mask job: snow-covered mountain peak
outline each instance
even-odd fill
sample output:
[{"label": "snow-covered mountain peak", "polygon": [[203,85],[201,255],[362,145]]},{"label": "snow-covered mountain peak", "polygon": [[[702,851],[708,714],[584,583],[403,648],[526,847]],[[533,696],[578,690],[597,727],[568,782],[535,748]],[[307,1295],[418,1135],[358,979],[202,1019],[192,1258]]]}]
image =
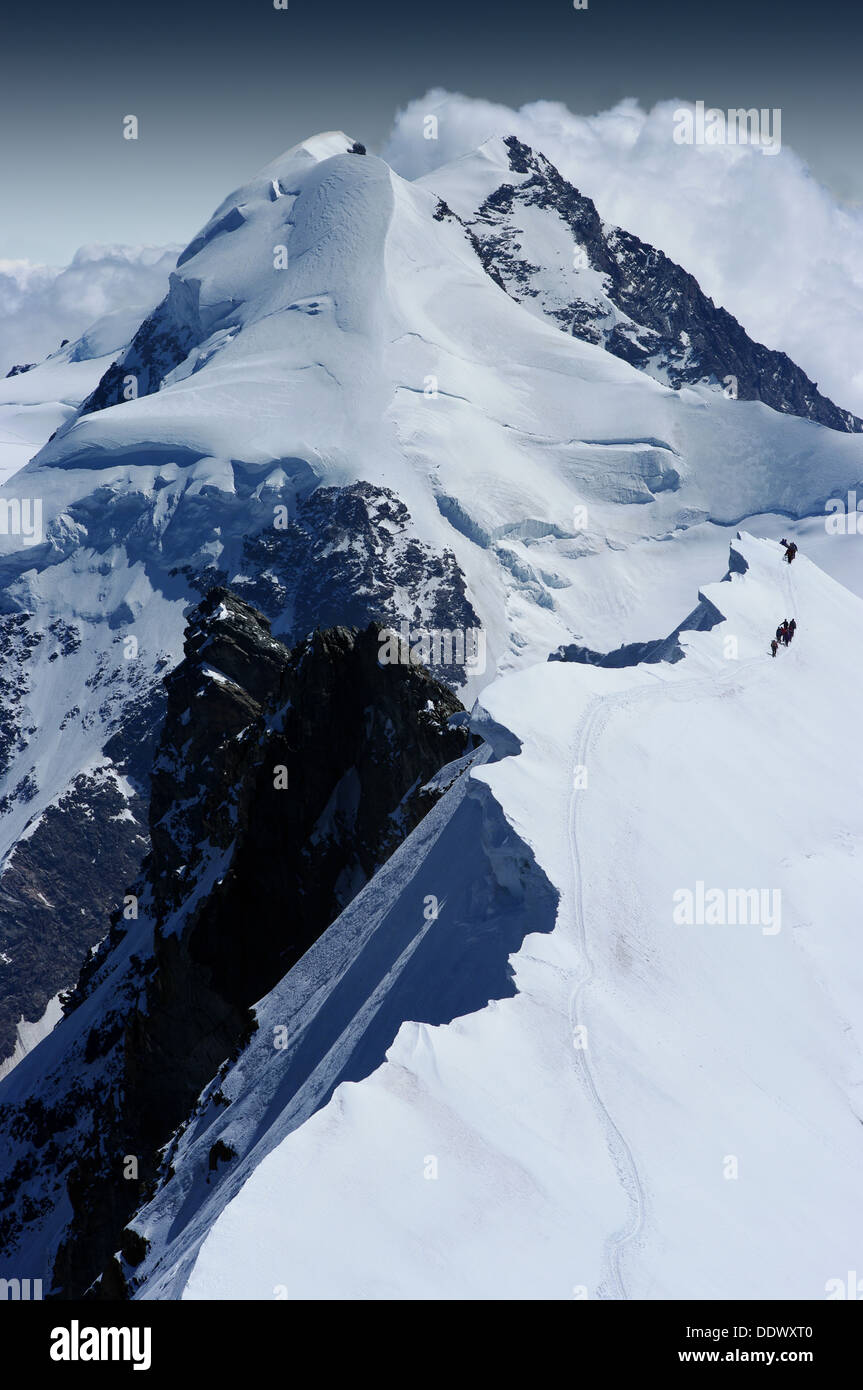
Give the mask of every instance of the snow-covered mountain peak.
[{"label": "snow-covered mountain peak", "polygon": [[357,143],[342,131],[327,131],[307,138],[290,148],[264,169],[264,173],[271,172],[275,174],[280,167],[290,165],[303,155],[308,155],[313,161],[320,161],[347,152]]},{"label": "snow-covered mountain peak", "polygon": [[[255,209],[285,197],[293,200],[299,191],[294,185],[316,165],[357,149],[355,143],[341,132],[328,132],[299,143],[263,167],[247,182],[228,195],[178,258],[178,267],[192,260],[214,237],[237,229],[252,216]],[[290,202],[278,211],[283,215],[290,206]]]},{"label": "snow-covered mountain peak", "polygon": [[810,418],[837,430],[860,432],[863,422],[819,393],[816,385],[786,355],[751,340],[739,322],[705,295],[695,279],[661,252],[628,232],[603,221],[593,201],[568,182],[545,155],[512,136],[491,139],[475,151],[417,180],[435,191],[465,225],[489,274],[532,313],[549,319],[566,332],[597,344],[674,388],[703,382],[740,400],[762,400],[774,409]]},{"label": "snow-covered mountain peak", "polygon": [[483,200],[506,179],[511,184],[522,183],[527,171],[518,171],[514,165],[510,145],[517,138],[494,134],[478,146],[428,174],[420,176],[415,183],[436,190],[445,184],[448,192],[447,201],[456,213],[465,218],[472,218]]}]

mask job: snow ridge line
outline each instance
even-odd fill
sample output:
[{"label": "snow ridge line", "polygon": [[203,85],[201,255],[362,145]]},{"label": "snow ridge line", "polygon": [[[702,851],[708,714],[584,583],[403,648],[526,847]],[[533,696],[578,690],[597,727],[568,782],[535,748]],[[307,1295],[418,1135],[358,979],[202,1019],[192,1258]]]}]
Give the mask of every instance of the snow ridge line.
[{"label": "snow ridge line", "polygon": [[[577,799],[582,789],[576,785],[575,770],[586,766],[589,751],[616,711],[651,697],[656,687],[649,686],[639,690],[623,692],[619,695],[597,696],[591,701],[582,725],[572,766],[573,781],[568,818],[575,929],[584,964],[584,972],[571,993],[569,1003],[570,1037],[575,1038],[575,1014],[584,1027],[584,1012],[578,1008],[582,995],[595,978],[595,966],[588,947],[584,910],[584,884],[577,834]],[[638,1237],[644,1226],[646,1200],[644,1188],[633,1152],[602,1098],[589,1058],[588,1048],[574,1048],[576,1066],[598,1114],[612,1160],[632,1206],[630,1218],[624,1226],[608,1237],[605,1254],[614,1297],[626,1302],[627,1297],[620,1266],[623,1248]],[[677,684],[662,683],[671,699],[708,686],[729,684],[741,673],[738,666],[723,677],[710,675]],[[599,1298],[604,1298],[605,1279],[598,1287]],[[646,672],[659,681],[660,677],[645,667]],[[600,721],[598,716],[604,712],[605,718]]]}]

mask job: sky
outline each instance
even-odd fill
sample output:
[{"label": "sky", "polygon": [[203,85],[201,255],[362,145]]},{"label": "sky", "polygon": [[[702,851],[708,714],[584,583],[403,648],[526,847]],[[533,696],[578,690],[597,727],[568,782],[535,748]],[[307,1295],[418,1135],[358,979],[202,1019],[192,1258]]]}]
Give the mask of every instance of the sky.
[{"label": "sky", "polygon": [[[513,133],[549,156],[605,217],[657,246],[695,275],[705,292],[736,316],[755,339],[787,352],[836,403],[863,415],[863,359],[858,351],[863,304],[863,175],[859,54],[863,49],[863,11],[825,0],[816,9],[800,0],[726,0],[722,6],[693,6],[689,0],[587,0],[587,10],[575,10],[571,1],[441,0],[414,6],[382,0],[287,0],[288,10],[276,10],[271,0],[151,1],[143,7],[85,0],[76,5],[7,0],[0,62],[0,377],[15,363],[37,361],[106,313],[134,308],[143,316],[164,294],[173,260],[229,193],[293,144],[323,130],[342,129],[411,178],[469,150],[493,133]],[[677,103],[700,101],[709,107],[781,109],[782,152],[775,159],[753,149],[676,146],[670,138]],[[433,110],[439,117],[439,139],[422,139],[423,116]],[[123,139],[124,116],[138,117],[138,140]]]},{"label": "sky", "polygon": [[[783,138],[840,199],[863,201],[863,167],[859,155],[861,11],[834,0],[813,6],[800,0],[727,0],[720,6],[693,6],[690,0],[588,0],[588,9],[575,11],[570,0],[443,0],[406,6],[403,0],[287,0],[287,10],[276,10],[271,0],[178,0],[119,5],[106,1],[6,0],[0,57],[0,257],[63,265],[90,243],[162,244],[188,241],[229,189],[291,145],[320,130],[343,129],[376,151],[384,144],[396,110],[438,86],[512,107],[540,99],[563,102],[574,114],[591,115],[632,96],[647,110],[664,98],[703,99],[708,105],[783,108]],[[139,140],[123,140],[122,121],[130,113],[139,119]]]}]

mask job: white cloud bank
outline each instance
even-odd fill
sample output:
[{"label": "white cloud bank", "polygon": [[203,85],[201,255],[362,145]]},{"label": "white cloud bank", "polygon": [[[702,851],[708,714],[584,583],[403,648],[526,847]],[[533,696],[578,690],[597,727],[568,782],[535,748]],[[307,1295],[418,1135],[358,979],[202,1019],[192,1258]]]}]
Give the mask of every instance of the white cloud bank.
[{"label": "white cloud bank", "polygon": [[164,296],[180,247],[142,247],[91,245],[80,248],[69,265],[61,268],[31,263],[26,260],[0,260],[0,376],[5,376],[13,363],[39,362],[59,347],[62,338],[77,339],[95,320],[115,311],[141,307],[141,318]]},{"label": "white cloud bank", "polygon": [[[562,103],[541,101],[513,109],[437,89],[407,106],[397,117],[383,155],[404,177],[415,178],[473,149],[492,135],[513,134],[544,153],[572,183],[595,200],[601,216],[657,246],[695,275],[704,291],[738,318],[753,338],[788,353],[834,402],[863,416],[863,357],[858,349],[863,312],[863,210],[841,206],[811,175],[802,160],[788,147],[768,158],[755,146],[682,145],[674,143],[674,111],[693,104],[675,100],[660,102],[647,114],[633,98],[593,117],[574,115]],[[432,113],[438,117],[438,139],[423,138],[423,119]]]}]

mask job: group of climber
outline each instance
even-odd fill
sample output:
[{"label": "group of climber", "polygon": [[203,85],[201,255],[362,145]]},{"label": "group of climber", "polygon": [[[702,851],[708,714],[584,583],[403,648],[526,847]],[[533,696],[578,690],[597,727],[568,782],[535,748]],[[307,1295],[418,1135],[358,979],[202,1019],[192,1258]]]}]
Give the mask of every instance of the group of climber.
[{"label": "group of climber", "polygon": [[[770,642],[771,654],[775,659],[780,645],[789,646],[796,632],[796,618],[791,620],[785,619],[776,630],[775,638]],[[795,542],[789,542],[786,538],[782,538],[780,544],[785,547],[784,560],[791,564],[796,556],[798,548]]]},{"label": "group of climber", "polygon": [[796,619],[785,619],[777,629],[775,638],[770,642],[772,655],[775,658],[780,644],[789,646],[796,632]]}]

